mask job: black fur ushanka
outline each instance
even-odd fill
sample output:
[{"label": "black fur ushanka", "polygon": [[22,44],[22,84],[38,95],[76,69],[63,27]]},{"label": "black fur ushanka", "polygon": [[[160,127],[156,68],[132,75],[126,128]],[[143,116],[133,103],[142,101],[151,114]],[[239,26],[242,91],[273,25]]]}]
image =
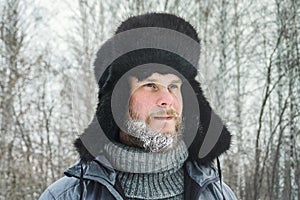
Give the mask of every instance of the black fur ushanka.
[{"label": "black fur ushanka", "polygon": [[[111,105],[112,92],[117,82],[122,76],[126,72],[135,67],[148,63],[159,63],[171,67],[180,73],[177,75],[187,80],[182,86],[183,106],[183,117],[185,120],[183,138],[185,140],[189,140],[189,156],[203,164],[210,162],[230,148],[231,135],[219,117],[214,112],[211,108],[208,102],[204,96],[199,82],[195,78],[197,74],[196,66],[194,66],[182,57],[166,50],[151,48],[144,48],[131,51],[119,57],[112,63],[106,69],[98,82],[99,87],[98,102],[97,110],[94,119],[81,136],[75,140],[75,146],[80,155],[81,159],[86,162],[93,160],[96,155],[89,152],[101,152],[104,143],[108,142],[107,138],[114,142],[119,142],[119,128],[116,123],[112,114]],[[171,14],[161,13],[150,13],[142,15],[131,17],[124,21],[117,29],[116,34],[129,30],[145,27],[159,27],[174,30],[184,34],[192,38],[195,42],[200,43],[197,33],[193,27],[187,22],[181,18]],[[199,152],[204,140],[205,136],[212,133],[214,126],[220,126],[221,123],[220,135],[216,143],[208,154],[203,157],[199,158]],[[190,102],[184,97],[188,96],[186,92],[192,90],[195,94],[200,115],[196,116],[193,112],[194,108],[189,108]],[[197,123],[197,130],[194,136],[189,136],[190,132],[189,127]],[[100,135],[95,127],[98,122],[106,135]],[[120,95],[122,99],[129,99],[129,92],[124,90]],[[153,68],[145,71],[145,78],[153,73]],[[98,56],[94,62],[95,68],[100,67],[107,67],[105,66],[98,66]],[[120,109],[122,109],[122,103],[120,103]]]}]

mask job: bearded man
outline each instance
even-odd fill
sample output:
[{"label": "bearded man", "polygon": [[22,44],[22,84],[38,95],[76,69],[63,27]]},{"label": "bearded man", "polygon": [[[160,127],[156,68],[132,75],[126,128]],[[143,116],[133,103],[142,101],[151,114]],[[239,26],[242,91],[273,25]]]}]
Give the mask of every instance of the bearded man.
[{"label": "bearded man", "polygon": [[[191,24],[181,18],[171,14],[161,13],[152,13],[131,17],[124,21],[118,28],[115,36],[102,46],[98,53],[94,64],[95,75],[99,85],[98,105],[94,119],[82,135],[75,141],[75,145],[80,155],[80,159],[76,164],[65,171],[65,176],[47,188],[39,199],[171,199],[237,199],[230,188],[222,182],[218,157],[229,149],[231,135],[220,119],[213,111],[204,96],[199,83],[196,79],[199,56],[199,39],[197,33]],[[218,170],[212,163],[217,158]]]}]

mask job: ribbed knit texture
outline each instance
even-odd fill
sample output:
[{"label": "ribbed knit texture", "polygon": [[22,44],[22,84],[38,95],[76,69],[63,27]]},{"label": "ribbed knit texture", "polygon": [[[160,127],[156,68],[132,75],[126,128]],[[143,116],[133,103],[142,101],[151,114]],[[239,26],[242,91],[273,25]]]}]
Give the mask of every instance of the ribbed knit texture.
[{"label": "ribbed knit texture", "polygon": [[183,199],[184,183],[184,176],[182,167],[188,155],[187,149],[183,141],[180,141],[175,148],[163,153],[156,153],[146,152],[141,149],[131,147],[121,144],[116,144],[112,143],[108,144],[104,147],[106,156],[113,166],[117,171],[117,176],[120,181],[126,196],[130,199],[179,199]]}]

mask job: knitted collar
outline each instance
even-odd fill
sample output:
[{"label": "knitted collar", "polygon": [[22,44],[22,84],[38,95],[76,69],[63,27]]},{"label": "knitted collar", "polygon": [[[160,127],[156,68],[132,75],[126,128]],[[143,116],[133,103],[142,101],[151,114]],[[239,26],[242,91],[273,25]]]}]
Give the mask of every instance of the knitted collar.
[{"label": "knitted collar", "polygon": [[183,199],[184,185],[184,175],[182,167],[188,155],[188,151],[184,142],[181,140],[175,148],[163,153],[151,153],[143,151],[143,150],[121,144],[116,144],[112,143],[108,144],[103,148],[106,156],[113,166],[117,171],[117,175],[125,194],[128,199]]},{"label": "knitted collar", "polygon": [[184,142],[185,141],[179,141],[176,147],[166,152],[157,153],[149,152],[145,152],[144,150],[137,148],[118,143],[110,143],[105,145],[104,149],[105,155],[108,159],[114,168],[119,171],[133,173],[154,173],[166,171],[176,168],[180,168],[188,157],[188,151]]}]

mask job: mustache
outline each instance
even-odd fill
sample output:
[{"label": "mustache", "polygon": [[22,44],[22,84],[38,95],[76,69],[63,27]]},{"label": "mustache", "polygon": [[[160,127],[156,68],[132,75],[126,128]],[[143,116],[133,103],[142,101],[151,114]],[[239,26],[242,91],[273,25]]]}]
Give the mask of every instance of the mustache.
[{"label": "mustache", "polygon": [[150,114],[149,117],[152,118],[156,116],[170,116],[175,118],[179,118],[180,117],[179,113],[172,109],[168,109],[166,110],[160,110],[156,112]]},{"label": "mustache", "polygon": [[[156,111],[155,111],[151,113],[147,116],[145,121],[146,121],[147,124],[151,124],[149,123],[155,118],[153,117],[162,116],[166,116],[173,117],[179,123],[181,123],[182,119],[182,117],[179,113],[172,109],[164,109]],[[139,120],[140,117],[138,113],[132,111],[134,110],[130,109],[129,112],[129,114],[132,120]]]}]

